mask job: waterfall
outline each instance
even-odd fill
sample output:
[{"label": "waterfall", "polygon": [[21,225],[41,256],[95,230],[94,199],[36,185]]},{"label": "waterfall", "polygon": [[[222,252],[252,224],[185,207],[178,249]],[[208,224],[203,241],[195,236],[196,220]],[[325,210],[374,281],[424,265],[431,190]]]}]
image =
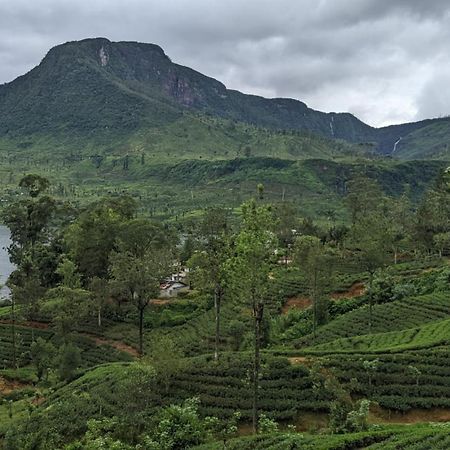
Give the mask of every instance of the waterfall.
[{"label": "waterfall", "polygon": [[401,140],[402,138],[403,137],[399,137],[399,138],[394,144],[393,149],[391,153],[392,155],[396,150],[397,146]]},{"label": "waterfall", "polygon": [[334,116],[331,116],[330,124],[329,122],[332,137],[334,137],[334,126],[333,128],[334,120]]}]

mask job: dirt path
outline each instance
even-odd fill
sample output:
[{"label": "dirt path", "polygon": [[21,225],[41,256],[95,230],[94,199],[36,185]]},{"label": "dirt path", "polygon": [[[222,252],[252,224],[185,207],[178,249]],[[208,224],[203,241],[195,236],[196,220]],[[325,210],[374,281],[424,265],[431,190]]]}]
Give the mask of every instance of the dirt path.
[{"label": "dirt path", "polygon": [[413,409],[403,413],[401,412],[390,411],[377,407],[379,408],[371,408],[369,419],[371,423],[377,423],[381,424],[386,423],[397,424],[412,424],[424,422],[446,422],[450,421],[450,408]]},{"label": "dirt path", "polygon": [[[138,351],[134,348],[120,341],[110,339],[102,338],[96,335],[90,333],[84,332],[79,332],[78,335],[84,336],[94,341],[98,345],[108,345],[118,350],[122,351],[131,355],[134,357],[139,357]],[[18,323],[15,325],[29,328],[40,329],[48,329],[49,325],[48,323],[33,321],[26,321]],[[11,324],[11,320],[0,320],[0,323],[7,324]]]},{"label": "dirt path", "polygon": [[[358,297],[364,294],[365,290],[365,285],[361,282],[355,282],[348,290],[341,292],[335,292],[331,294],[330,298],[335,301],[340,300],[346,298],[351,298]],[[310,298],[305,296],[298,297],[293,297],[289,298],[282,308],[281,311],[282,314],[286,314],[290,309],[295,309],[304,310],[311,306],[312,303]]]}]

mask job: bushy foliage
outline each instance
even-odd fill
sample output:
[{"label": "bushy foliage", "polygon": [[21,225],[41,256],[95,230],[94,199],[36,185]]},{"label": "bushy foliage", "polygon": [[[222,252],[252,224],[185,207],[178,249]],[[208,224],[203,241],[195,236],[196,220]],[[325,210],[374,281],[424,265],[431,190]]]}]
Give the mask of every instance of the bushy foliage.
[{"label": "bushy foliage", "polygon": [[58,373],[61,380],[69,381],[74,378],[77,370],[81,364],[81,358],[80,351],[73,343],[69,343],[64,345],[59,349],[58,362],[57,360]]}]

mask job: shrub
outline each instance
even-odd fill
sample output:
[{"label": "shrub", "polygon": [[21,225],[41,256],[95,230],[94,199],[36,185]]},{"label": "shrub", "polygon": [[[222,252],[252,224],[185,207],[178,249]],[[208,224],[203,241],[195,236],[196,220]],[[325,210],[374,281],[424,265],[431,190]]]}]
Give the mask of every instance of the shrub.
[{"label": "shrub", "polygon": [[263,434],[276,433],[278,430],[278,424],[272,419],[271,419],[264,414],[261,414],[259,418],[258,423],[259,433]]}]

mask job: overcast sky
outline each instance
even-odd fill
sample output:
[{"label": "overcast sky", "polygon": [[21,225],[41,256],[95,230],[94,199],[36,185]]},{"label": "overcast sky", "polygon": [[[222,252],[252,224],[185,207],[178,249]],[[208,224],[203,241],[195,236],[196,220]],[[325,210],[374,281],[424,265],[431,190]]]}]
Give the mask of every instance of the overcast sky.
[{"label": "overcast sky", "polygon": [[378,126],[450,114],[450,1],[445,0],[0,0],[0,83],[10,81],[38,64],[50,47],[66,41],[100,36],[115,40],[134,40],[159,44],[174,62],[186,65],[223,82],[230,88],[270,97],[290,97],[300,99],[313,108],[325,111],[349,111],[371,125]]}]

